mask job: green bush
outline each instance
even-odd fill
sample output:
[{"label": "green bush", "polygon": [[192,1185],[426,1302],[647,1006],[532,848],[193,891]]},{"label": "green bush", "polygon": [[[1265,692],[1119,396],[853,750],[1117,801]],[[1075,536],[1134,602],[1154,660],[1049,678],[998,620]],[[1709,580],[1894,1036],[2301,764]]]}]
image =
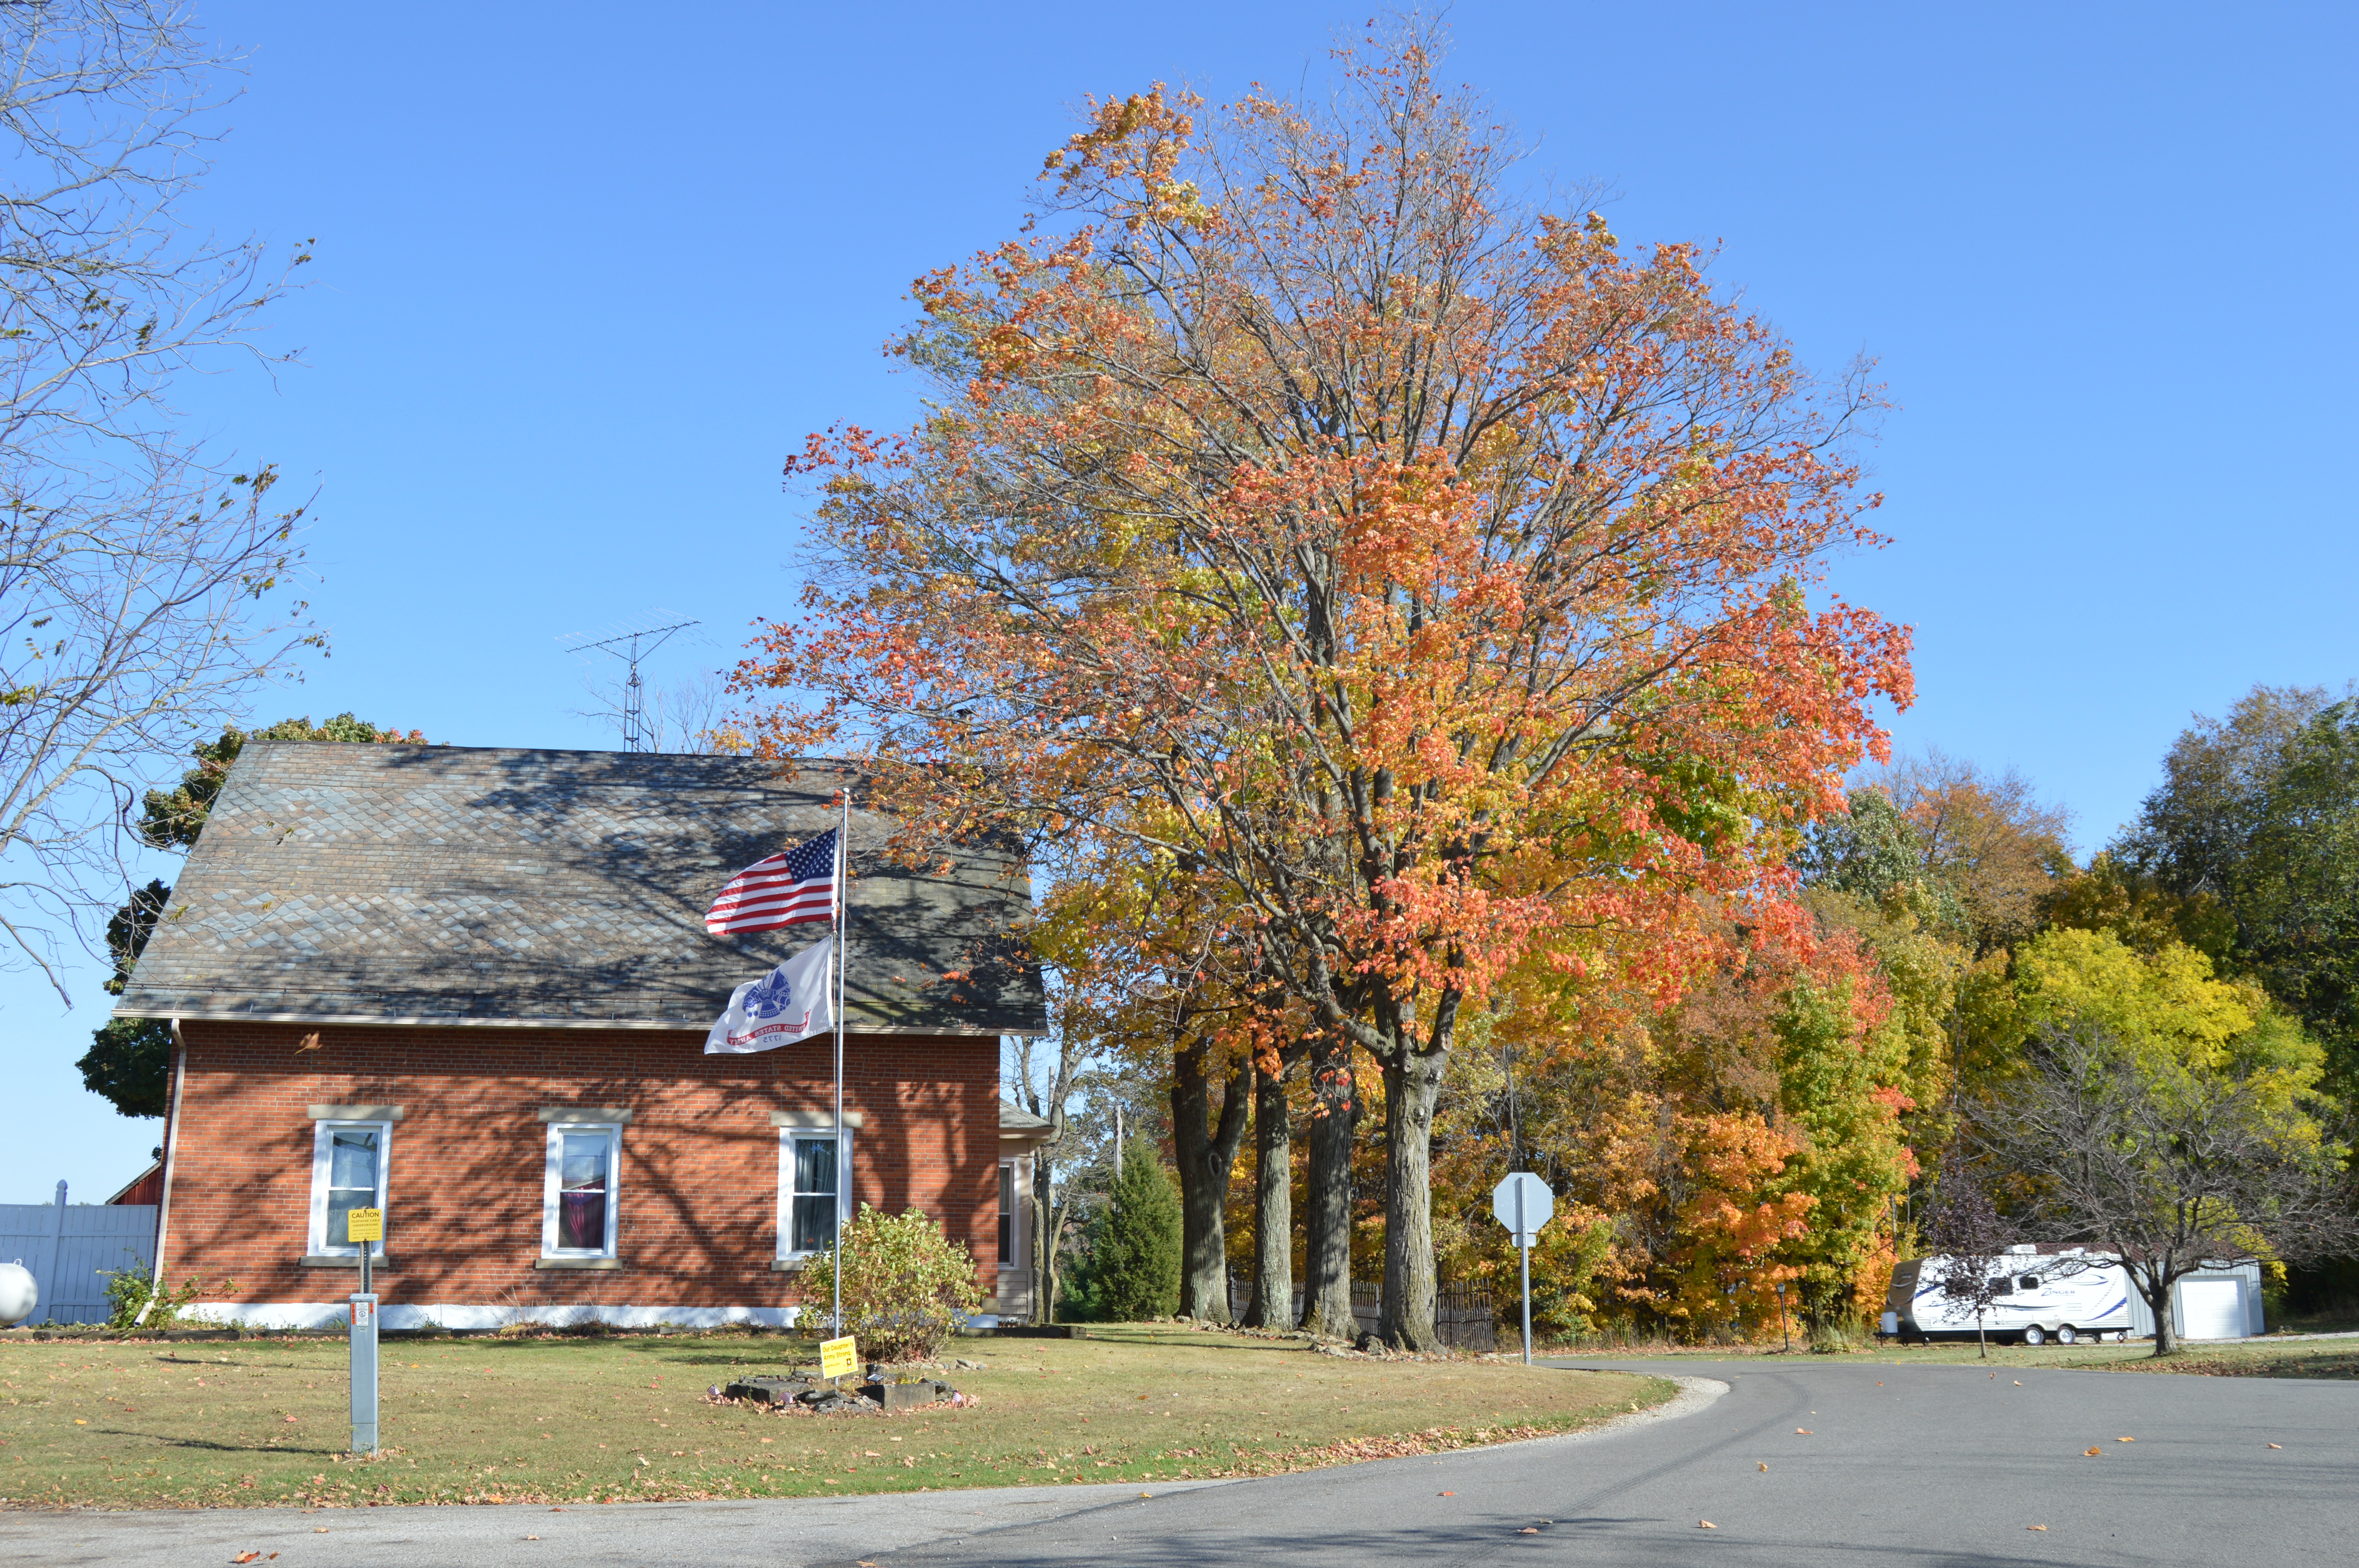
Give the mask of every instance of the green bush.
[{"label": "green bush", "polygon": [[1088,1277],[1097,1313],[1107,1322],[1133,1322],[1170,1315],[1179,1303],[1183,1221],[1179,1196],[1152,1143],[1141,1138],[1131,1142],[1112,1190],[1110,1205],[1099,1227]]},{"label": "green bush", "polygon": [[[160,1331],[183,1326],[181,1312],[207,1290],[205,1282],[192,1276],[177,1291],[158,1291],[147,1262],[136,1260],[127,1269],[100,1271],[109,1276],[105,1292],[110,1310],[108,1328],[118,1331]],[[234,1291],[234,1282],[223,1281],[217,1289],[223,1292]],[[142,1309],[148,1308],[145,1321],[139,1321]]]},{"label": "green bush", "polygon": [[[864,1204],[858,1216],[845,1224],[842,1237],[843,1332],[853,1336],[864,1358],[886,1362],[931,1359],[963,1315],[982,1302],[974,1258],[964,1245],[949,1239],[938,1221],[914,1207],[895,1217]],[[806,1317],[825,1324],[835,1287],[836,1257],[832,1250],[816,1256],[803,1275]]]}]

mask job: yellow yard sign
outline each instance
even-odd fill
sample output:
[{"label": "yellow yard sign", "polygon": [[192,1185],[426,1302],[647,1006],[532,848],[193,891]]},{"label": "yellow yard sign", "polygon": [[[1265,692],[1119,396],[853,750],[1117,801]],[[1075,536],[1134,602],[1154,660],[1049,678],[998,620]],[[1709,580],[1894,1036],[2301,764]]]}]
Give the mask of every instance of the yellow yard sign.
[{"label": "yellow yard sign", "polygon": [[855,1341],[852,1336],[823,1341],[821,1346],[821,1377],[832,1379],[854,1374],[857,1362]]},{"label": "yellow yard sign", "polygon": [[371,1208],[353,1208],[348,1212],[348,1238],[352,1242],[382,1241],[384,1238],[383,1214],[381,1209]]}]

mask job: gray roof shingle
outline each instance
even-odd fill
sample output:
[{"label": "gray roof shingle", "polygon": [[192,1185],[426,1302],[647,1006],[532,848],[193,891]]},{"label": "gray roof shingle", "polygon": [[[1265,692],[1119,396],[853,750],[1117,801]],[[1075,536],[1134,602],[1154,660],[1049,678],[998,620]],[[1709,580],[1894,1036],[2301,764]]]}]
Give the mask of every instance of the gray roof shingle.
[{"label": "gray roof shingle", "polygon": [[[121,1016],[706,1028],[734,988],[825,933],[815,925],[725,939],[707,935],[701,914],[723,881],[745,865],[832,827],[835,792],[856,774],[848,763],[810,759],[791,765],[730,757],[254,741],[239,755],[115,1012]],[[887,819],[859,809],[855,786],[845,1010],[850,1029],[1030,1034],[1045,1031],[1041,978],[1013,930],[1027,905],[1027,871],[1015,855],[987,848],[962,853],[946,875],[923,874],[886,860]]]}]

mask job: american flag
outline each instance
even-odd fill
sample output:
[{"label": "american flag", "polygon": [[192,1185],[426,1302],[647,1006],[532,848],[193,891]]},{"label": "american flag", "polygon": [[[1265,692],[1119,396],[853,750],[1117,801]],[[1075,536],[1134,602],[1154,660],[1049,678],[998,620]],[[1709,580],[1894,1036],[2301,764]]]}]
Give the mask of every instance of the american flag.
[{"label": "american flag", "polygon": [[704,924],[710,935],[720,935],[773,930],[794,925],[831,921],[834,913],[839,828],[832,828],[798,846],[754,863],[728,881],[707,912]]}]

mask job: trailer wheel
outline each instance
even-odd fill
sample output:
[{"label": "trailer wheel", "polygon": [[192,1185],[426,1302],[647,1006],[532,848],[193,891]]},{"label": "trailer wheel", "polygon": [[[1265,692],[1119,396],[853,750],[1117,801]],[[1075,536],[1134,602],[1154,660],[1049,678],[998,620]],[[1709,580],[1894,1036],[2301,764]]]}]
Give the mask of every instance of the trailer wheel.
[{"label": "trailer wheel", "polygon": [[2045,1336],[2041,1328],[2035,1325],[2027,1327],[2022,1334],[2022,1343],[2029,1346],[2038,1346],[2044,1343]]},{"label": "trailer wheel", "polygon": [[2057,1333],[2057,1339],[2061,1344],[2070,1346],[2076,1343],[2078,1336],[2076,1330],[2071,1325],[2060,1325]]}]

